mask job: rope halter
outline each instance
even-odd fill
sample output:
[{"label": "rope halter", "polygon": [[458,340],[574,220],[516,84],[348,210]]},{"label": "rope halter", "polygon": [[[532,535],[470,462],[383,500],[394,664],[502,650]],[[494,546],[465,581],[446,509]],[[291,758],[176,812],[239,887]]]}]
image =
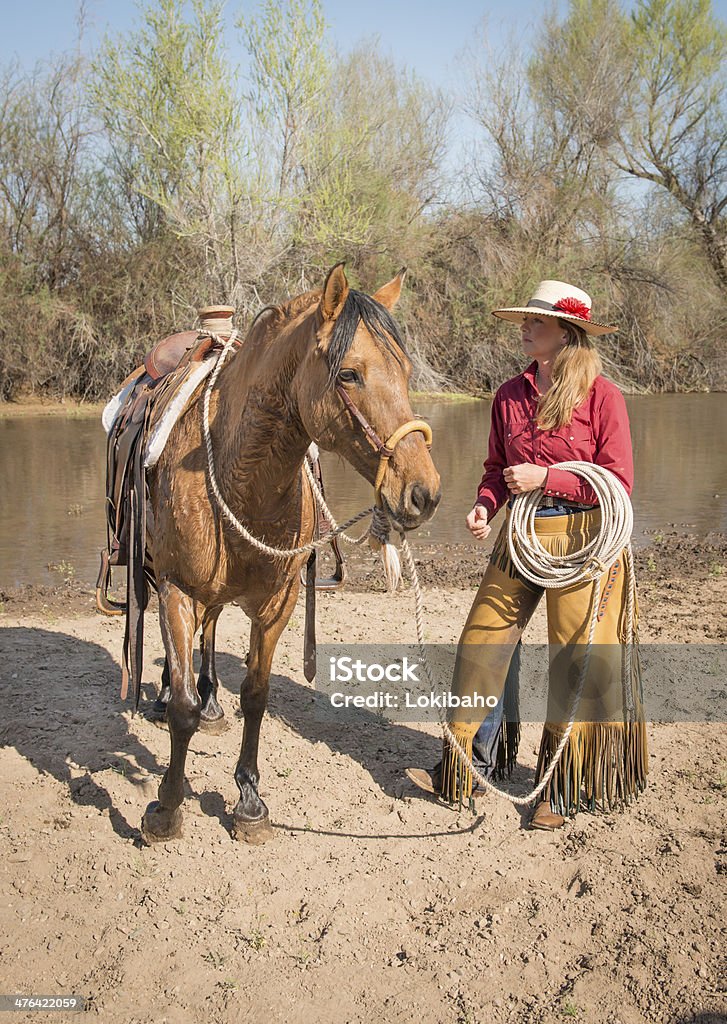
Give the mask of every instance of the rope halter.
[{"label": "rope halter", "polygon": [[[401,578],[401,565],[396,547],[389,540],[391,520],[383,501],[382,490],[385,476],[397,444],[406,436],[414,431],[423,433],[426,446],[430,450],[432,443],[432,432],[429,424],[420,419],[410,420],[395,429],[386,441],[382,441],[377,433],[350,397],[343,385],[337,384],[336,390],[350,414],[361,426],[367,439],[379,456],[379,461],[374,481],[375,505],[369,532],[371,550],[380,551],[388,588],[392,592],[397,589]],[[403,541],[404,536],[402,528],[398,527]]]}]

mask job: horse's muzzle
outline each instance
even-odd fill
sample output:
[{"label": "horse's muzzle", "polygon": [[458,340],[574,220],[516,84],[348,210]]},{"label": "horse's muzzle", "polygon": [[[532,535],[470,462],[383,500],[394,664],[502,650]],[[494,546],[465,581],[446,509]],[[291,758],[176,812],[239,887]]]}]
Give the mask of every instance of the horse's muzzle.
[{"label": "horse's muzzle", "polygon": [[403,495],[403,506],[396,518],[406,530],[413,529],[428,521],[434,514],[441,499],[441,487],[434,493],[425,485],[421,483],[413,483],[406,486]]}]

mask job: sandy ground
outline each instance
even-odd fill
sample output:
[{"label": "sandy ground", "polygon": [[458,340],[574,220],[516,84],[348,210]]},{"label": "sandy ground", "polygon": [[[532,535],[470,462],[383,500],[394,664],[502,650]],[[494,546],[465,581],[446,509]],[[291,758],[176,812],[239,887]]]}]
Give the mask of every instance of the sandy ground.
[{"label": "sandy ground", "polygon": [[[708,1024],[727,1020],[724,980],[726,867],[724,725],[650,725],[651,777],[647,792],[625,813],[581,814],[556,834],[527,831],[516,807],[494,797],[478,803],[477,817],[419,796],[401,773],[406,764],[433,764],[439,748],[436,727],[383,724],[374,714],[324,722],[301,669],[302,604],[278,647],[261,746],[262,794],[270,808],[276,836],[262,848],[233,841],[229,815],[237,794],[232,774],[242,729],[234,710],[247,642],[247,624],[239,609],[228,609],[220,620],[218,665],[230,729],[220,736],[196,735],[190,754],[183,840],[150,848],[140,845],[139,821],[168,761],[169,734],[125,710],[118,697],[122,623],[91,614],[87,594],[48,592],[34,602],[7,595],[1,616],[3,717],[0,732],[0,993],[84,995],[95,1018],[111,1022],[385,1022],[428,1024],[531,1024],[572,1019],[600,1024],[636,1024],[643,1021]],[[670,577],[659,571],[658,555],[641,555],[642,640],[724,642],[727,577],[711,550],[700,564],[672,559]],[[338,641],[413,637],[411,597],[349,591],[319,597],[319,640]],[[441,587],[426,590],[428,640],[455,641],[472,598],[469,585]],[[526,724],[513,786],[531,781],[540,727]],[[157,626],[150,615],[145,679],[153,696],[163,654]],[[544,638],[544,614],[539,609],[527,636]],[[48,1015],[20,1014],[12,1019],[42,1020]]]}]

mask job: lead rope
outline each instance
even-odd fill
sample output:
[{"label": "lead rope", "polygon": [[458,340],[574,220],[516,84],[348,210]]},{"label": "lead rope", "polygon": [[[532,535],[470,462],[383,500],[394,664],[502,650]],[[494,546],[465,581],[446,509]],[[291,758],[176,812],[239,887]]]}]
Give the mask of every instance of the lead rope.
[{"label": "lead rope", "polygon": [[[630,539],[633,527],[633,511],[628,494],[618,478],[605,468],[590,463],[574,461],[557,464],[556,468],[567,470],[585,478],[598,496],[601,509],[601,526],[596,537],[578,552],[565,556],[554,556],[545,550],[535,534],[534,520],[542,490],[538,489],[516,496],[512,509],[508,545],[511,558],[523,576],[538,586],[546,589],[561,588],[589,580],[594,582],[590,627],[578,686],[570,709],[568,726],[540,783],[527,795],[517,796],[495,786],[479,771],[452,732],[443,711],[439,715],[444,736],[458,758],[482,787],[516,805],[528,804],[541,794],[551,779],[571,734],[589,666],[591,649],[597,623],[600,594],[600,578],[623,549],[627,580],[626,641],[622,667],[622,681],[625,708],[629,716],[633,716],[633,696],[631,688],[632,649],[634,637],[635,584]],[[424,670],[430,685],[435,686],[427,661],[423,640],[423,601],[415,565],[407,540],[402,534],[402,547],[414,590],[417,641]]]},{"label": "lead rope", "polygon": [[343,532],[348,526],[340,527],[326,502],[324,496],[312,471],[311,464],[315,462],[318,456],[317,446],[311,445],[304,462],[305,471],[320,510],[330,523],[333,531],[345,541],[352,545],[361,545],[371,536],[381,539],[386,538],[390,529],[390,521],[384,509],[377,506],[366,510],[366,514],[373,511],[372,522],[367,531],[358,537],[351,537]]},{"label": "lead rope", "polygon": [[[324,538],[294,548],[284,549],[272,547],[255,537],[233,513],[222,496],[217,482],[211,434],[209,424],[209,410],[210,396],[224,362],[233,346],[237,333],[234,329],[227,341],[212,332],[205,332],[224,345],[210,376],[203,397],[203,435],[207,454],[208,474],[211,489],[226,520],[239,534],[255,548],[275,558],[287,558],[327,546],[333,536],[341,536],[351,544],[361,544],[369,535],[375,525],[377,509],[373,506],[358,513],[341,525],[336,524],[311,473],[307,457],[304,461],[308,478],[311,484],[316,501],[329,516],[334,529]],[[344,531],[373,513],[372,523],[368,530],[359,538],[348,537]],[[383,516],[387,516],[385,511],[381,510]]]},{"label": "lead rope", "polygon": [[401,578],[401,567],[397,549],[390,541],[391,521],[384,507],[378,504],[372,508],[372,519],[367,530],[357,538],[352,538],[343,531],[347,527],[339,527],[325,499],[312,470],[312,465],[318,457],[317,446],[313,443],[306,454],[304,465],[307,476],[320,510],[328,519],[335,534],[351,545],[360,545],[368,539],[373,550],[380,553],[388,590],[394,593],[398,588]]},{"label": "lead rope", "polygon": [[[633,702],[630,685],[633,635],[634,592],[633,557],[630,541],[633,524],[633,513],[628,495],[619,480],[604,467],[582,462],[565,462],[556,466],[586,478],[598,496],[602,515],[601,527],[597,536],[579,552],[569,556],[554,556],[545,550],[535,535],[535,511],[542,491],[538,489],[518,495],[513,504],[508,545],[513,562],[527,579],[544,588],[560,588],[591,579],[594,583],[591,623],[579,684],[569,714],[569,724],[540,783],[527,796],[516,796],[498,788],[481,774],[450,729],[444,713],[439,715],[443,734],[459,759],[483,788],[517,805],[530,803],[542,792],[554,773],[573,728],[590,661],[590,653],[596,626],[600,596],[600,576],[623,548],[628,573],[626,650],[622,665],[622,682],[627,710],[632,714]],[[275,558],[285,558],[328,545],[332,536],[341,536],[351,544],[361,544],[369,535],[376,524],[377,512],[382,521],[376,528],[388,530],[390,520],[385,510],[371,507],[352,517],[341,526],[337,525],[310,470],[307,459],[303,460],[316,502],[334,527],[326,538],[291,549],[274,548],[254,537],[227,506],[217,484],[209,423],[209,403],[211,392],[238,333],[234,330],[224,346],[208,382],[203,399],[203,432],[207,454],[210,485],[225,517],[235,530],[257,549]],[[415,617],[417,640],[422,665],[430,685],[435,686],[424,648],[423,599],[416,566],[405,534],[400,530],[401,544],[415,596]],[[372,524],[360,538],[349,538],[344,531],[373,512]],[[224,341],[217,334],[211,334],[217,341]]]}]

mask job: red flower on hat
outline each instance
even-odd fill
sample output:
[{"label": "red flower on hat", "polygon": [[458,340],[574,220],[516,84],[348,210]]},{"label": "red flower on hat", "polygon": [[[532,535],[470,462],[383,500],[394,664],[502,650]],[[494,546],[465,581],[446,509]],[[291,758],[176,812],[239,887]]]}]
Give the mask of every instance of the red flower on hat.
[{"label": "red flower on hat", "polygon": [[590,309],[581,301],[574,297],[567,297],[557,301],[553,306],[553,309],[586,320],[590,320]]}]

